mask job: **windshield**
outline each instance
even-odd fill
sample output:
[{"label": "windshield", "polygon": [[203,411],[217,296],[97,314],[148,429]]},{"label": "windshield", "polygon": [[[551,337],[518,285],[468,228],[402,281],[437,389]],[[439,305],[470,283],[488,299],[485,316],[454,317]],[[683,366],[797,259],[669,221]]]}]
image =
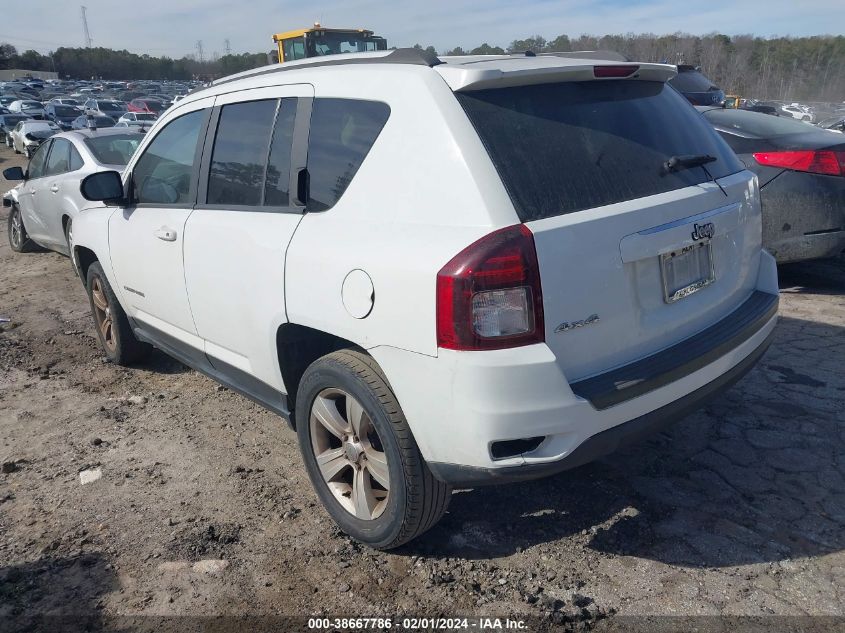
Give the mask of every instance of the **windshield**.
[{"label": "windshield", "polygon": [[11,125],[15,125],[19,122],[27,119],[28,117],[24,116],[6,115],[2,116],[3,125],[9,126]]},{"label": "windshield", "polygon": [[155,114],[149,113],[135,113],[136,120],[141,121],[154,121],[156,118]]},{"label": "windshield", "polygon": [[86,138],[84,142],[99,163],[111,165],[120,165],[125,166],[140,143],[143,136],[136,134],[112,134],[114,135],[103,136],[92,138]]},{"label": "windshield", "polygon": [[34,109],[41,109],[42,107],[41,103],[34,101],[26,101],[21,103],[21,107],[23,110]]},{"label": "windshield", "polygon": [[715,85],[700,72],[696,71],[680,71],[677,76],[668,81],[668,82],[681,92],[705,92],[718,89]]},{"label": "windshield", "polygon": [[359,33],[339,33],[323,32],[319,34],[311,34],[308,39],[308,44],[311,49],[312,55],[319,56],[344,53],[364,52],[382,50],[386,50],[386,41],[379,37],[369,37]]},{"label": "windshield", "polygon": [[161,102],[153,100],[145,100],[141,103],[145,104],[148,109],[153,112],[159,112],[163,109],[163,105]]},{"label": "windshield", "polygon": [[[520,218],[523,222],[556,216],[696,185],[710,180],[707,172],[718,178],[741,171],[743,166],[728,146],[677,91],[660,82],[611,80],[533,85],[455,93],[474,125],[509,193]],[[662,165],[674,155],[706,155],[717,158],[703,169],[699,167],[663,174]]]},{"label": "windshield", "polygon": [[99,105],[102,110],[111,110],[126,111],[126,106],[120,102],[114,101],[99,101]]},{"label": "windshield", "polygon": [[770,138],[808,132],[814,128],[806,123],[801,122],[790,117],[774,117],[766,114],[749,111],[719,109],[706,110],[703,115],[713,124],[728,130],[734,130],[744,135],[762,138]]}]

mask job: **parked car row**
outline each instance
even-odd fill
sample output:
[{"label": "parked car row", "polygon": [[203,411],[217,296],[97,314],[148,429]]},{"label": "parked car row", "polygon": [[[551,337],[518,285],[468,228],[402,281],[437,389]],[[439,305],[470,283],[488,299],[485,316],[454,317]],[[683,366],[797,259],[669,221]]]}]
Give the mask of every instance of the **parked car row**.
[{"label": "parked car row", "polygon": [[445,514],[453,488],[536,478],[581,465],[677,419],[723,391],[753,367],[772,341],[778,308],[777,261],[763,247],[764,238],[793,257],[792,229],[768,234],[769,224],[794,224],[808,242],[826,241],[812,256],[831,252],[845,225],[820,210],[834,204],[842,217],[843,153],[838,134],[784,119],[709,105],[697,111],[671,82],[692,72],[667,65],[547,56],[438,59],[424,51],[404,49],[355,55],[354,67],[341,55],[226,78],[164,110],[149,134],[120,129],[57,133],[35,152],[27,169],[7,168],[5,178],[24,181],[6,195],[11,248],[22,253],[38,244],[68,254],[88,294],[96,333],[106,357],[119,365],[140,362],[154,346],[282,416],[294,427],[309,477],[328,512],[344,531],[374,548],[394,548],[428,530]]}]

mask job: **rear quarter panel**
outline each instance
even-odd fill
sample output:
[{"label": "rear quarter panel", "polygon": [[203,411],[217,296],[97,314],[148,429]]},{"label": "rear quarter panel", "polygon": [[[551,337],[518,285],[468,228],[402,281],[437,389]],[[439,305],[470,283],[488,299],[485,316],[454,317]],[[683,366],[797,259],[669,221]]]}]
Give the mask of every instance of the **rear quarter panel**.
[{"label": "rear quarter panel", "polygon": [[[497,227],[518,223],[513,206],[480,140],[445,82],[428,68],[396,68],[386,65],[380,69],[348,67],[338,71],[312,74],[316,97],[364,98],[387,102],[392,112],[378,139],[340,201],[328,211],[306,214],[292,239],[286,258],[286,301],[289,321],[339,335],[365,348],[392,346],[433,356],[437,354],[435,315],[436,276],[439,269],[464,247]],[[365,319],[352,318],[343,305],[341,291],[346,274],[357,269],[366,271],[374,285],[374,308]]]}]

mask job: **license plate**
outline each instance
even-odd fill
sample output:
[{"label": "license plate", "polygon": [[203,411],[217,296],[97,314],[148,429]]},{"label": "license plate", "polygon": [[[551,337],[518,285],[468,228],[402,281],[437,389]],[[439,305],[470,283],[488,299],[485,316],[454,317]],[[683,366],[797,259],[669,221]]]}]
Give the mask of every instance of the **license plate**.
[{"label": "license plate", "polygon": [[666,303],[673,303],[685,298],[714,283],[715,275],[712,254],[712,246],[709,239],[683,248],[673,252],[661,254],[660,261],[663,285],[664,299]]}]

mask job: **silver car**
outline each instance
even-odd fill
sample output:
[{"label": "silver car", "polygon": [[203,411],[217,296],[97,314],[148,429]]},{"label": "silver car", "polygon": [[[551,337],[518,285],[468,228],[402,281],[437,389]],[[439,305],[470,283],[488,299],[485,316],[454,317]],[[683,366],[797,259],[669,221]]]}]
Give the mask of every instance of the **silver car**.
[{"label": "silver car", "polygon": [[2,173],[7,180],[23,180],[19,185],[4,195],[3,204],[11,208],[8,221],[8,233],[11,248],[19,253],[31,250],[37,245],[68,255],[73,219],[86,202],[80,194],[80,181],[93,172],[108,170],[122,171],[144,136],[133,129],[108,129],[76,130],[58,134],[45,141],[32,156],[26,171],[18,167],[8,168]]}]

